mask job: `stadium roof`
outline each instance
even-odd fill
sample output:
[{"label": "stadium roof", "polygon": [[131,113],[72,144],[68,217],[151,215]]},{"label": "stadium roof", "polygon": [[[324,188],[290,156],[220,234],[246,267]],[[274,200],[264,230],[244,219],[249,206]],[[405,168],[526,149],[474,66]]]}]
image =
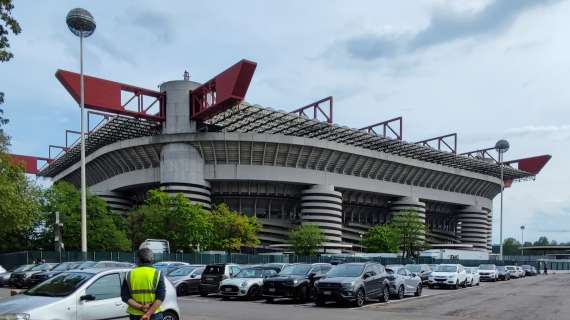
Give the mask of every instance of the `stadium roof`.
[{"label": "stadium roof", "polygon": [[[209,131],[242,132],[265,134],[277,134],[318,139],[354,146],[460,169],[466,170],[496,177],[500,177],[500,166],[496,163],[443,151],[438,150],[422,145],[377,135],[365,131],[311,119],[284,111],[279,111],[245,103],[236,106],[214,116],[206,122]],[[86,151],[87,155],[104,146],[119,141],[140,137],[160,134],[160,124],[156,122],[120,116],[115,116],[89,134],[86,140]],[[51,178],[80,160],[80,143],[75,143],[67,152],[63,152],[41,169],[38,175]],[[505,166],[504,176],[505,180],[517,180],[534,177],[532,173]]]}]

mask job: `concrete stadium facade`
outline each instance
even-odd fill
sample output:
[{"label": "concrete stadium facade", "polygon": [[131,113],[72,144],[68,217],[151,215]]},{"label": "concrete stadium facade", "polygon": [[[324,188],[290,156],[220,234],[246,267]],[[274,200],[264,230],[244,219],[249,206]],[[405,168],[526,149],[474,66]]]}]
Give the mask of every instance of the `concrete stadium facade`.
[{"label": "concrete stadium facade", "polygon": [[[166,119],[157,127],[150,128],[147,123],[118,116],[111,119],[96,132],[87,139],[87,184],[90,192],[103,198],[114,212],[124,215],[143,201],[148,190],[158,188],[168,193],[183,195],[207,209],[222,202],[245,215],[256,216],[263,226],[260,236],[262,250],[282,250],[287,241],[289,230],[299,225],[317,225],[327,238],[323,248],[330,253],[362,251],[362,236],[371,226],[387,223],[400,213],[409,210],[417,212],[427,227],[426,241],[433,244],[450,243],[472,244],[474,250],[491,250],[492,200],[500,192],[501,182],[497,164],[433,150],[435,156],[451,160],[453,164],[373,149],[379,144],[341,138],[320,122],[258,106],[241,103],[205,124],[192,120],[188,100],[189,93],[201,84],[182,80],[166,82],[159,87],[166,98]],[[40,175],[50,177],[55,181],[64,180],[80,186],[80,165],[77,155],[68,152],[41,170]],[[323,137],[304,132],[293,134],[283,128],[297,119],[317,128],[313,132],[328,132]],[[530,174],[508,167],[507,174],[515,180]],[[144,129],[132,134],[117,135],[137,126]],[[294,117],[282,124],[275,119]],[[351,129],[354,133],[360,137],[362,133]],[[468,164],[459,167],[460,160]],[[337,131],[347,129],[335,126]]]}]

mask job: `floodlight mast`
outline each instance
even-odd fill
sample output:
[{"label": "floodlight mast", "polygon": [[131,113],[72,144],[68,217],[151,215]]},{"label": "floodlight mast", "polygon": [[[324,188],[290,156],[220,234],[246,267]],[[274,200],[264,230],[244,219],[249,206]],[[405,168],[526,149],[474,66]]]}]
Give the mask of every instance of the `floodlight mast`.
[{"label": "floodlight mast", "polygon": [[501,182],[500,205],[500,236],[499,234],[500,240],[500,255],[501,261],[503,258],[503,193],[505,185],[504,182],[504,173],[503,154],[508,151],[510,146],[507,140],[501,139],[496,143],[495,148],[499,155],[499,163],[501,170]]}]

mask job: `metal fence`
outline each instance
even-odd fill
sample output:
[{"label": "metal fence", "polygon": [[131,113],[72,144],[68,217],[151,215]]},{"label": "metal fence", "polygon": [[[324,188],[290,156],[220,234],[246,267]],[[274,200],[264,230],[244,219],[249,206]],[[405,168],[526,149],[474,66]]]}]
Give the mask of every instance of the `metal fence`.
[{"label": "metal fence", "polygon": [[[436,259],[429,257],[422,257],[415,259],[375,257],[341,256],[332,256],[328,255],[316,256],[274,255],[228,254],[192,253],[155,254],[155,261],[181,261],[196,264],[230,263],[245,264],[284,263],[314,263],[323,262],[328,263],[341,260],[347,262],[375,261],[384,265],[395,264],[420,263],[430,264],[451,263],[459,263],[465,266],[476,266],[489,263],[499,265],[530,265],[543,269],[545,264],[551,270],[570,271],[570,260],[551,260],[534,258],[527,260],[518,259],[508,260],[460,260]],[[136,252],[88,252],[84,258],[82,252],[66,252],[60,253],[49,251],[22,251],[10,253],[0,253],[0,265],[7,269],[39,260],[50,262],[80,261],[85,260],[102,261],[106,260],[136,263]]]}]

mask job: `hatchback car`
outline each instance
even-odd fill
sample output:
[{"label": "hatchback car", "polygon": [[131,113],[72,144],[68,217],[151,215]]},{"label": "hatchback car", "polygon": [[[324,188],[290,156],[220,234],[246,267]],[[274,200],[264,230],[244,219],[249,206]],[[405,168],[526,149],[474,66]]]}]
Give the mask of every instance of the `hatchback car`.
[{"label": "hatchback car", "polygon": [[425,264],[408,264],[405,266],[408,271],[417,275],[421,278],[422,282],[424,285],[428,284],[428,280],[430,273],[431,275],[432,270],[429,265]]},{"label": "hatchback car", "polygon": [[265,279],[262,288],[262,293],[267,302],[271,302],[276,298],[284,298],[293,299],[302,303],[313,297],[314,293],[314,283],[321,278],[331,269],[332,265],[324,263],[317,263],[313,264],[292,264],[287,266],[275,277]]},{"label": "hatchback car", "polygon": [[326,301],[334,301],[338,303],[349,302],[358,307],[362,306],[367,300],[378,299],[383,302],[389,302],[390,293],[388,275],[386,271],[382,265],[375,263],[347,263],[334,266],[323,278],[315,282],[315,303],[319,306],[325,305]]},{"label": "hatchback car", "polygon": [[386,270],[389,275],[388,279],[390,283],[390,292],[395,298],[399,299],[403,299],[407,295],[412,294],[416,296],[420,296],[422,292],[422,282],[420,277],[414,273],[410,272],[407,268],[403,267],[393,267],[391,268],[386,268]]},{"label": "hatchback car", "polygon": [[450,287],[457,289],[461,286],[466,288],[467,278],[466,273],[463,266],[459,264],[439,264],[429,277],[429,281],[428,285],[430,288],[439,287]]},{"label": "hatchback car", "polygon": [[465,267],[467,278],[467,285],[470,286],[479,286],[480,284],[480,280],[479,269],[476,267]]},{"label": "hatchback car", "polygon": [[[129,269],[87,269],[83,270],[66,271],[28,290],[21,294],[0,300],[0,317],[11,319],[26,319],[43,320],[58,319],[64,320],[119,319],[128,319],[127,306],[121,299],[121,285]],[[166,291],[166,297],[161,307],[164,319],[169,320],[177,320],[181,317],[177,302],[175,290],[170,281],[165,281]]]},{"label": "hatchback car", "polygon": [[262,293],[261,290],[264,279],[276,276],[277,272],[275,267],[256,266],[256,267],[242,269],[234,278],[223,280],[220,285],[220,290],[219,294],[225,299],[232,297],[245,298],[245,299],[254,300],[260,298]]},{"label": "hatchback car", "polygon": [[207,265],[205,269],[202,274],[201,279],[199,286],[199,294],[202,296],[206,296],[213,293],[218,293],[220,284],[223,280],[235,277],[241,270],[239,266],[235,264],[213,264],[211,265]]},{"label": "hatchback car", "polygon": [[173,270],[165,276],[172,282],[175,287],[178,296],[182,296],[199,292],[198,289],[205,266],[199,265],[186,265]]}]

